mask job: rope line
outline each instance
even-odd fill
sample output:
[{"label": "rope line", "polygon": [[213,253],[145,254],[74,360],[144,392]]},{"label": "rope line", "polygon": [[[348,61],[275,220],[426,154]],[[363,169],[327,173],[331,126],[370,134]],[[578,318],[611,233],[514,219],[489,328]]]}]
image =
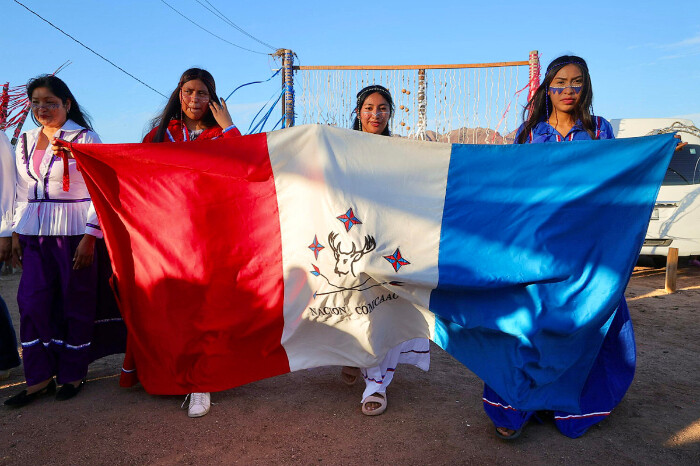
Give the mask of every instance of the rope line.
[{"label": "rope line", "polygon": [[46,19],[17,0],[12,0],[54,28],[80,45],[91,52],[110,64],[124,73],[163,97],[167,98],[167,96],[163,94],[143,81],[119,66],[83,43]]},{"label": "rope line", "polygon": [[206,2],[211,8],[210,8],[205,5],[199,0],[195,0],[203,7],[219,18],[223,21],[231,26],[243,34],[254,40],[259,43],[273,50],[277,50],[277,48],[272,46],[269,44],[258,39],[234,23],[228,18],[210,2],[207,0],[205,0]]},{"label": "rope line", "polygon": [[164,0],[160,1],[167,6],[176,13],[194,25],[211,35],[217,38],[222,41],[240,49],[254,53],[264,55],[269,55],[266,53],[257,51],[243,47],[227,40],[210,31],[189,18],[174,7],[170,4]]}]

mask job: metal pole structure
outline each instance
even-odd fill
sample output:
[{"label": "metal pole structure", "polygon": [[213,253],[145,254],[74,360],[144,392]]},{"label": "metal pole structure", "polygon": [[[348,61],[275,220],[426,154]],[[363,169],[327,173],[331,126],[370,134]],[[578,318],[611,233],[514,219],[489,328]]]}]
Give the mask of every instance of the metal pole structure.
[{"label": "metal pole structure", "polygon": [[529,53],[529,83],[528,102],[531,100],[540,84],[540,64],[538,50],[534,50]]},{"label": "metal pole structure", "polygon": [[418,90],[417,94],[418,106],[418,119],[416,135],[419,140],[426,140],[427,119],[426,112],[426,92],[425,69],[418,69]]},{"label": "metal pole structure", "polygon": [[286,128],[294,126],[294,94],[293,81],[294,55],[292,51],[284,48],[282,57],[284,96],[284,107],[283,105],[284,127]]}]

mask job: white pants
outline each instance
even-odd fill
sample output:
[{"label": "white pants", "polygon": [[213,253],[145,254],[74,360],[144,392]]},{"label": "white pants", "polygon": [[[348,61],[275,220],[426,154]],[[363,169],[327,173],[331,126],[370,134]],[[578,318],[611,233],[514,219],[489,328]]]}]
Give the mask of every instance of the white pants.
[{"label": "white pants", "polygon": [[384,394],[388,386],[391,382],[398,363],[412,364],[425,371],[429,370],[430,360],[430,347],[429,340],[424,338],[417,338],[401,343],[390,350],[382,361],[378,367],[360,368],[366,384],[362,397],[362,403],[366,398],[375,393],[379,393]]}]

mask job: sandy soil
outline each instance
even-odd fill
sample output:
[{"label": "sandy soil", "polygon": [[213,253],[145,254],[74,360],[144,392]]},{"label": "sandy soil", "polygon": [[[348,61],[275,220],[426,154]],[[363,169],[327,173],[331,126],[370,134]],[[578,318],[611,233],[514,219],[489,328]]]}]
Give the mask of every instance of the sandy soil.
[{"label": "sandy soil", "polygon": [[[142,388],[122,389],[116,384],[121,357],[108,357],[91,365],[88,382],[80,396],[62,403],[47,397],[19,410],[0,407],[0,464],[330,464],[654,464],[700,464],[700,268],[680,269],[678,293],[665,295],[663,269],[637,268],[626,293],[636,332],[638,349],[638,374],[627,396],[610,417],[576,441],[560,435],[552,423],[530,425],[516,442],[499,441],[481,407],[481,381],[442,350],[433,345],[432,368],[427,374],[413,367],[401,366],[389,390],[389,406],[385,414],[372,418],[361,415],[359,402],[362,386],[347,387],[340,381],[338,368],[322,368],[283,375],[213,395],[214,406],[208,416],[191,420],[180,406],[183,397],[149,396]],[[15,298],[19,274],[1,277],[0,292],[10,306],[16,327],[18,322]],[[16,370],[8,381],[0,382],[0,400],[22,389],[22,370]]]}]

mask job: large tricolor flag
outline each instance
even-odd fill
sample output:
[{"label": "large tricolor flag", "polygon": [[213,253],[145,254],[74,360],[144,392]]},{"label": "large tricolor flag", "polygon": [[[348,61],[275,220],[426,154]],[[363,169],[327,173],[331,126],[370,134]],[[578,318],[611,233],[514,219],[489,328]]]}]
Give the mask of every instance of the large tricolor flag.
[{"label": "large tricolor flag", "polygon": [[309,125],[229,140],[176,143],[73,146],[97,209],[114,266],[116,291],[129,333],[128,354],[146,391],[156,394],[218,391],[290,371],[322,365],[375,366],[392,346],[415,337],[429,337],[456,357],[517,408],[577,411],[580,391],[632,271],[659,187],[675,145],[671,135],[633,139],[505,146],[448,145],[391,138],[323,126]]}]

